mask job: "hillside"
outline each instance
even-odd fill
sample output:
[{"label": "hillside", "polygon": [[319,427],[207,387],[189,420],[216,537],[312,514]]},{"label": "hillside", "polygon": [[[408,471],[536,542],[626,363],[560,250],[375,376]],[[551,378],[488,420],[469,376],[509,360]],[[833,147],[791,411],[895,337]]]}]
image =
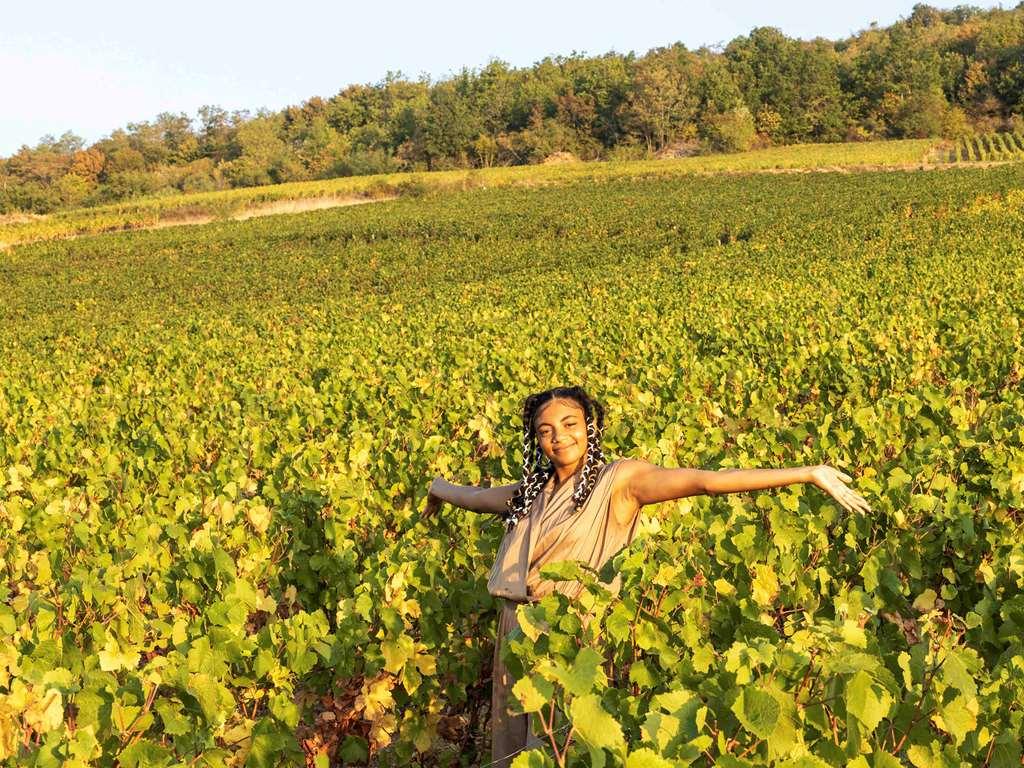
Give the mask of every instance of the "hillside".
[{"label": "hillside", "polygon": [[341,177],[536,164],[554,156],[570,155],[583,160],[637,160],[668,154],[710,154],[792,144],[940,137],[954,140],[980,133],[1021,130],[1024,113],[1024,7],[983,9],[963,5],[944,11],[919,3],[908,17],[886,27],[869,27],[843,40],[796,40],[771,27],[756,28],[719,48],[688,49],[679,42],[643,53],[555,56],[519,69],[497,60],[434,82],[391,74],[378,83],[344,85],[332,97],[315,96],[280,111],[228,112],[211,104],[190,115],[169,112],[120,128],[88,146],[71,131],[59,137],[48,136],[0,161],[0,213],[45,213],[157,195],[173,195]]},{"label": "hillside", "polygon": [[[577,603],[555,595],[520,610],[508,660],[518,669],[517,701],[546,739],[516,766],[885,766],[1020,766],[1024,701],[1024,394],[1024,194],[1024,165],[904,173],[622,173],[618,166],[556,183],[474,187],[347,208],[21,245],[0,256],[0,629],[0,761],[6,766],[484,766],[496,608],[485,584],[504,527],[498,519],[445,507],[434,520],[420,517],[427,485],[437,474],[461,484],[500,484],[519,478],[522,398],[554,384],[579,382],[607,406],[606,454],[707,469],[830,464],[850,473],[873,513],[853,518],[810,484],[745,494],[692,497],[643,508],[637,539],[598,576],[563,564],[547,575],[588,585]],[[602,586],[619,574],[621,592]]]},{"label": "hillside", "polygon": [[0,250],[22,243],[126,230],[199,224],[293,211],[392,199],[397,196],[418,196],[462,189],[513,186],[535,187],[584,180],[594,181],[701,174],[819,172],[889,169],[916,170],[955,162],[945,144],[931,139],[818,145],[798,145],[722,155],[643,161],[599,162],[371,176],[283,184],[217,192],[154,197],[119,204],[71,210],[49,215],[13,215],[0,219]]}]

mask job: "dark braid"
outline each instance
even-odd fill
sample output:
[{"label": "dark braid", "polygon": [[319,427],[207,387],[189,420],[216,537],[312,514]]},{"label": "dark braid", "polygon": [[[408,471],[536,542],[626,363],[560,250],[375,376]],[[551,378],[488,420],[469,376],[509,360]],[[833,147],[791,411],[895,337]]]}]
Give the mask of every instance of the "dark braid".
[{"label": "dark braid", "polygon": [[598,473],[606,461],[601,445],[601,438],[604,427],[604,410],[600,403],[590,398],[581,387],[558,387],[526,397],[522,413],[523,425],[522,441],[523,455],[522,478],[519,490],[508,502],[508,509],[504,517],[509,528],[528,513],[534,501],[554,472],[554,466],[543,454],[535,430],[534,419],[543,406],[555,399],[573,400],[583,410],[587,433],[587,449],[578,484],[573,493],[574,508],[579,509],[589,497],[596,483]]}]

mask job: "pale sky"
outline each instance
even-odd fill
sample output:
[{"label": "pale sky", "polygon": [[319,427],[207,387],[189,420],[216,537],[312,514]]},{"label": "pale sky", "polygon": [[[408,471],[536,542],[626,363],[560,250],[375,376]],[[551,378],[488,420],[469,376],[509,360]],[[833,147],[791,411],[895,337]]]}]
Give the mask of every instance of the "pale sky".
[{"label": "pale sky", "polygon": [[[266,108],[277,110],[315,96],[329,97],[351,83],[378,83],[389,70],[439,79],[465,66],[478,69],[494,57],[524,67],[550,55],[642,52],[679,41],[691,48],[724,43],[759,26],[776,26],[792,38],[846,37],[875,21],[884,26],[910,14],[913,0],[809,1],[724,0],[607,2],[603,0],[520,0],[495,3],[460,0],[361,2],[178,0],[155,3],[136,0],[50,1],[0,0],[0,156],[9,156],[25,143],[33,147],[44,134],[59,135],[69,129],[90,143],[131,122],[150,120],[163,111],[194,115],[200,106],[211,103],[229,110]],[[934,6],[948,8],[960,3],[937,2]]]}]

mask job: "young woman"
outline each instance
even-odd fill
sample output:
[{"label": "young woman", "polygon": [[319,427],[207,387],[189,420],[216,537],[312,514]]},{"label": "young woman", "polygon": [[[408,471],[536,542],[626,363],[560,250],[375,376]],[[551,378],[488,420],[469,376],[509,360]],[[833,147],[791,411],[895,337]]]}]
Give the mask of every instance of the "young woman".
[{"label": "young woman", "polygon": [[527,397],[523,410],[523,478],[517,483],[489,488],[453,485],[438,476],[431,484],[423,516],[435,515],[443,501],[467,510],[502,516],[508,527],[487,583],[491,594],[501,599],[493,675],[492,712],[492,758],[499,768],[510,765],[514,755],[532,743],[527,716],[508,714],[508,700],[514,683],[500,657],[504,639],[516,625],[516,605],[538,599],[556,590],[574,599],[583,587],[573,582],[554,583],[539,579],[540,568],[549,563],[575,559],[597,569],[634,538],[641,506],[696,495],[711,495],[759,490],[801,483],[812,483],[831,496],[848,511],[863,513],[870,511],[865,499],[845,486],[852,478],[826,465],[771,469],[734,469],[711,471],[688,468],[668,469],[630,458],[606,462],[600,441],[604,423],[604,408],[578,387],[560,387]]}]

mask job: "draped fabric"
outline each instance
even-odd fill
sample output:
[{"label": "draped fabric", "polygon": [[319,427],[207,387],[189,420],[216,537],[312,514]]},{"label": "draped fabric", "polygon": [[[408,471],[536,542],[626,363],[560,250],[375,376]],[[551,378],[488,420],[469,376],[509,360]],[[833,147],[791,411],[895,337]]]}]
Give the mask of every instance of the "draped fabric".
[{"label": "draped fabric", "polygon": [[506,641],[507,635],[517,626],[516,609],[520,603],[504,600],[500,601],[492,680],[492,708],[491,721],[492,743],[492,768],[508,768],[518,753],[540,743],[529,731],[529,716],[525,714],[514,715],[509,713],[508,704],[515,681],[501,659],[501,653]]},{"label": "draped fabric", "polygon": [[542,491],[533,502],[529,515],[523,517],[503,538],[488,580],[488,590],[492,595],[519,602],[531,602],[557,591],[571,598],[578,597],[583,586],[574,582],[555,583],[539,579],[539,571],[546,564],[576,559],[596,569],[601,567],[610,557],[631,541],[636,531],[637,515],[621,526],[611,512],[611,494],[613,477],[622,459],[604,465],[600,470],[595,485],[585,504],[578,511],[573,508],[572,495],[579,478],[578,473],[554,492],[555,477],[550,478]]},{"label": "draped fabric", "polygon": [[[573,508],[572,495],[579,478],[578,472],[555,492],[553,476],[532,504],[529,515],[523,517],[504,537],[488,579],[488,590],[492,595],[502,598],[494,660],[492,699],[492,760],[496,760],[495,768],[507,768],[517,752],[535,744],[526,715],[513,716],[508,713],[508,703],[514,681],[501,659],[501,652],[509,632],[517,626],[516,613],[517,604],[536,601],[553,592],[564,594],[573,600],[582,592],[583,586],[576,582],[553,582],[540,578],[539,571],[546,564],[574,559],[598,570],[617,552],[632,541],[636,531],[638,514],[624,524],[619,524],[611,510],[612,481],[621,459],[602,466],[590,496],[579,510]],[[617,580],[611,584],[613,590],[619,589]]]}]

